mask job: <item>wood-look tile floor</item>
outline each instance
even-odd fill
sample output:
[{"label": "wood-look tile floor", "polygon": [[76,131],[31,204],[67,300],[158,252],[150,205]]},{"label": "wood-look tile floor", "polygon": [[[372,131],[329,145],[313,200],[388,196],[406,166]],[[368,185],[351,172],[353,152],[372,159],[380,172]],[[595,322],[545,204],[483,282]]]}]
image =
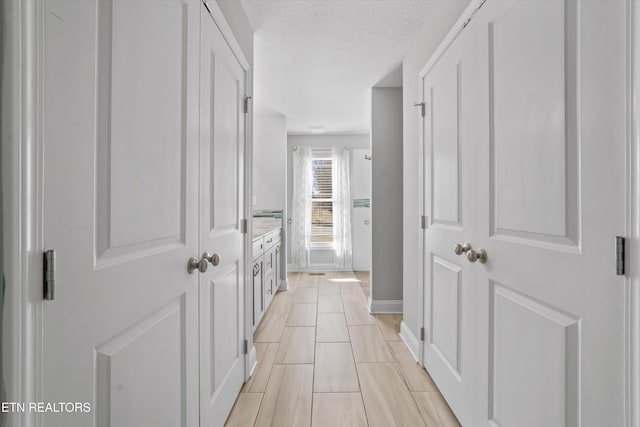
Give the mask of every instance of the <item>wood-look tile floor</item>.
[{"label": "wood-look tile floor", "polygon": [[258,363],[254,372],[237,399],[226,425],[242,427],[259,426],[287,427],[311,426],[315,427],[402,426],[454,427],[460,425],[427,372],[419,367],[399,337],[401,315],[372,315],[368,314],[369,277],[367,272],[328,272],[323,275],[289,273],[289,290],[278,292],[254,335]]}]

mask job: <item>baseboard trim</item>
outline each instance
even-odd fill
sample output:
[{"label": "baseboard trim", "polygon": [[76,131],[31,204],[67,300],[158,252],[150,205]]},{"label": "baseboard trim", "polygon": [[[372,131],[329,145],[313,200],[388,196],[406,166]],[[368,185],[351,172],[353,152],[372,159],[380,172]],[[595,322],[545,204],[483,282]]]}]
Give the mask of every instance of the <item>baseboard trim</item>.
[{"label": "baseboard trim", "polygon": [[375,300],[369,299],[369,310],[371,314],[403,314],[403,300]]},{"label": "baseboard trim", "polygon": [[411,331],[403,320],[400,327],[400,336],[402,340],[405,344],[415,360],[418,362],[418,358],[420,342],[418,339]]},{"label": "baseboard trim", "polygon": [[250,369],[249,374],[247,378],[247,380],[252,376],[255,371],[257,364],[257,354],[255,346],[252,345],[251,350],[250,348],[248,356],[249,358],[249,365]]},{"label": "baseboard trim", "polygon": [[291,264],[287,264],[287,272],[303,272],[301,273],[310,272],[326,272],[330,271],[345,272],[351,272],[355,270],[351,269],[343,268],[338,268],[333,264],[318,264],[305,268],[296,268]]},{"label": "baseboard trim", "polygon": [[278,289],[278,290],[282,291],[286,291],[290,289],[289,288],[288,278],[284,278],[286,279],[281,279],[280,282]]}]

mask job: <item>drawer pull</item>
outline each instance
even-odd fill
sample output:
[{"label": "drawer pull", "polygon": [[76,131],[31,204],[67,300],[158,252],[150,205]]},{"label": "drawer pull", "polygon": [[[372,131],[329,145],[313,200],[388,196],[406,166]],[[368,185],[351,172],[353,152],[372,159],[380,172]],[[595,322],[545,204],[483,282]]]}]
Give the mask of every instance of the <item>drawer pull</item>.
[{"label": "drawer pull", "polygon": [[273,238],[270,238],[269,241],[268,239],[266,243],[271,243],[273,240]]},{"label": "drawer pull", "polygon": [[258,263],[256,263],[253,268],[253,273],[254,277],[258,275],[260,272],[260,264]]}]

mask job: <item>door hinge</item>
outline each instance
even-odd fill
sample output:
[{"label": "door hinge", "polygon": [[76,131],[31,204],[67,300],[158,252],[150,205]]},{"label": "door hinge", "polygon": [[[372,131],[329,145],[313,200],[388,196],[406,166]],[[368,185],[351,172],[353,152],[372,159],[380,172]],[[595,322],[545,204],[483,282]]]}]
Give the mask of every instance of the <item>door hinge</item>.
[{"label": "door hinge", "polygon": [[240,225],[240,230],[241,234],[246,234],[248,230],[248,220],[246,219],[242,219]]},{"label": "door hinge", "polygon": [[55,271],[56,267],[55,256],[55,250],[49,249],[44,252],[43,277],[43,296],[44,300],[54,300],[55,296]]},{"label": "door hinge", "polygon": [[421,227],[422,229],[426,229],[427,219],[426,215],[422,215],[421,218]]},{"label": "door hinge", "polygon": [[424,341],[425,337],[425,331],[424,327],[421,327],[420,332],[420,340],[423,341]]},{"label": "door hinge", "polygon": [[244,340],[243,343],[243,354],[248,354],[248,340]]},{"label": "door hinge", "polygon": [[250,96],[245,96],[244,99],[244,112],[245,114],[248,113],[249,109],[249,100],[253,98]]},{"label": "door hinge", "polygon": [[425,117],[426,111],[426,104],[425,102],[421,102],[419,103],[415,103],[414,106],[420,106],[421,108],[421,116],[424,117]]},{"label": "door hinge", "polygon": [[625,247],[626,239],[621,236],[616,236],[615,241],[615,257],[616,271],[616,275],[625,275]]}]

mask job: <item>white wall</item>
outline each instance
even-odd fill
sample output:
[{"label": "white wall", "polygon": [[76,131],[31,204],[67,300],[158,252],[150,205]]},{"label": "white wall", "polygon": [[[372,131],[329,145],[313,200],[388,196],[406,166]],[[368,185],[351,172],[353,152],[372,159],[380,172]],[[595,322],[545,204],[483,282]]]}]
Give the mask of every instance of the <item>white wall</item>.
[{"label": "white wall", "polygon": [[265,116],[259,115],[254,116],[253,169],[253,209],[285,209],[286,185],[287,136],[286,117],[278,114]]},{"label": "white wall", "polygon": [[371,144],[372,156],[372,198],[371,202],[372,250],[371,281],[371,312],[400,311],[403,297],[402,280],[402,213],[403,209],[402,180],[402,116],[402,88],[372,88]]},{"label": "white wall", "polygon": [[[287,205],[291,207],[293,193],[292,192],[293,184],[292,169],[292,146],[298,146],[325,147],[348,147],[354,149],[369,149],[370,141],[369,135],[365,134],[350,134],[348,135],[289,135],[287,139]],[[311,258],[312,264],[330,264],[325,267],[330,268],[329,265],[333,263],[333,251],[328,251],[312,251]],[[287,233],[288,238],[287,245],[290,245],[290,234],[291,225],[287,225]],[[287,253],[287,262],[291,265],[291,260],[290,253]]]},{"label": "white wall", "polygon": [[421,272],[420,247],[420,212],[418,188],[419,182],[419,109],[412,104],[421,101],[417,75],[468,4],[470,0],[448,0],[434,2],[432,11],[405,58],[403,62],[403,164],[402,168],[403,172],[403,262],[402,266],[403,278],[403,322],[417,338],[423,323],[419,316],[419,284]]}]

